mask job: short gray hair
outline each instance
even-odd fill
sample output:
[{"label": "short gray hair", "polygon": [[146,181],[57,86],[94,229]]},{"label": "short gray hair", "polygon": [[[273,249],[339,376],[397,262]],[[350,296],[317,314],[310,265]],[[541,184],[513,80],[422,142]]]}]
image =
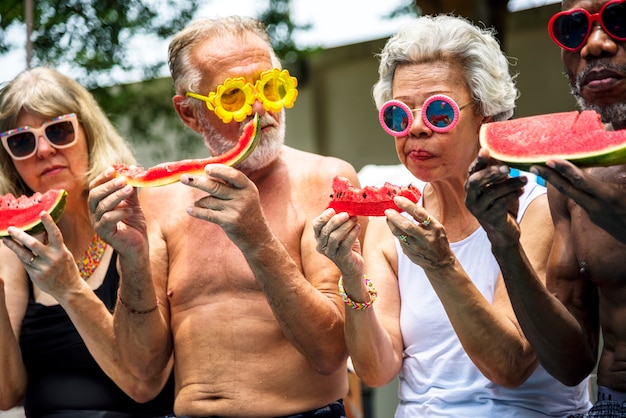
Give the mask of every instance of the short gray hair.
[{"label": "short gray hair", "polygon": [[276,68],[281,68],[281,64],[274,51],[265,26],[261,21],[250,17],[235,16],[214,19],[204,18],[193,21],[173,37],[168,49],[168,64],[173,80],[176,94],[184,95],[189,91],[197,91],[202,75],[192,64],[191,53],[195,45],[203,40],[211,38],[221,38],[229,36],[240,37],[250,33],[257,36],[267,43],[272,61]]},{"label": "short gray hair", "polygon": [[492,29],[481,29],[460,16],[443,15],[423,16],[406,25],[396,34],[390,38],[380,54],[379,79],[373,89],[374,100],[378,109],[392,97],[392,84],[396,68],[403,64],[415,64],[444,61],[460,64],[464,71],[463,77],[475,103],[484,117],[491,116],[494,121],[509,119],[513,114],[516,100],[519,94],[514,82],[514,77],[510,74],[508,57],[502,52]]}]

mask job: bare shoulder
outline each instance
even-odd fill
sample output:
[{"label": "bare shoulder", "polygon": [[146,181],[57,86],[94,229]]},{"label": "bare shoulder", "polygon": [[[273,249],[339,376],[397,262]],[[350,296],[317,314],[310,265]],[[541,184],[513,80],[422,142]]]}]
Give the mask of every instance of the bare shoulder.
[{"label": "bare shoulder", "polygon": [[266,178],[265,184],[257,184],[262,195],[276,197],[270,201],[266,200],[265,206],[277,204],[286,209],[286,201],[291,202],[289,206],[297,212],[297,216],[304,220],[310,220],[318,215],[327,207],[332,191],[332,179],[336,176],[348,177],[352,182],[358,182],[356,171],[351,164],[338,158],[320,155],[287,147],[284,147],[280,157],[280,161],[276,166],[271,175]]},{"label": "bare shoulder", "polygon": [[318,185],[326,188],[330,187],[333,177],[338,176],[347,177],[354,184],[359,185],[356,171],[350,163],[337,157],[325,156],[295,149],[286,146],[282,156],[289,166],[291,173],[295,175],[302,181],[308,182],[311,186]]}]

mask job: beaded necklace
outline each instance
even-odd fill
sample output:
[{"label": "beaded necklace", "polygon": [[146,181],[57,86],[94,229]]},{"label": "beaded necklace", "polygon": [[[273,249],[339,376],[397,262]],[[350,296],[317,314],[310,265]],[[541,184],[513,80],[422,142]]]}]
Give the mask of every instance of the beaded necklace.
[{"label": "beaded necklace", "polygon": [[91,276],[99,264],[106,248],[107,244],[95,233],[88,248],[83,255],[76,263],[82,278],[86,281]]}]

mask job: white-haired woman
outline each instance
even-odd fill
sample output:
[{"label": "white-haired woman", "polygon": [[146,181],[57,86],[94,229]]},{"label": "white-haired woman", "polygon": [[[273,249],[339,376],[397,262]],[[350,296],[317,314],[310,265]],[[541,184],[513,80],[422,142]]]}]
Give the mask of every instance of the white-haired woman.
[{"label": "white-haired woman", "polygon": [[[372,218],[368,226],[362,255],[357,240],[360,229],[356,218],[328,209],[314,223],[319,250],[335,261],[343,273],[340,289],[346,302],[346,341],[356,371],[367,385],[378,387],[399,376],[399,402],[395,417],[437,416],[442,417],[529,417],[562,416],[588,408],[587,389],[584,382],[572,388],[561,384],[543,370],[519,325],[509,301],[499,266],[491,252],[491,245],[475,216],[466,208],[464,186],[470,166],[479,152],[478,134],[482,123],[511,118],[517,93],[507,60],[492,32],[450,15],[421,16],[390,39],[380,55],[379,79],[373,91],[383,129],[393,136],[398,157],[414,176],[425,182],[421,199],[416,205],[399,196],[395,202],[405,213],[387,209],[384,217]],[[508,197],[519,201],[517,213],[522,228],[521,242],[536,269],[543,272],[553,232],[544,189],[530,175],[507,180],[526,185],[523,194]]]}]

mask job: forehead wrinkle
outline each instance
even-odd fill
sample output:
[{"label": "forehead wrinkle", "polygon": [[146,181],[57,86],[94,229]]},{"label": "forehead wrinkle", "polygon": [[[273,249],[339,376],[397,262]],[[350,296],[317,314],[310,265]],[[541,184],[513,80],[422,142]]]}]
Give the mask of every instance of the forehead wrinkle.
[{"label": "forehead wrinkle", "polygon": [[250,81],[258,77],[261,72],[273,67],[268,45],[262,40],[256,36],[248,34],[243,36],[233,36],[221,37],[207,40],[196,45],[193,51],[193,58],[202,72],[206,75],[204,82],[212,81],[214,86],[222,83],[226,78],[243,77]]}]

